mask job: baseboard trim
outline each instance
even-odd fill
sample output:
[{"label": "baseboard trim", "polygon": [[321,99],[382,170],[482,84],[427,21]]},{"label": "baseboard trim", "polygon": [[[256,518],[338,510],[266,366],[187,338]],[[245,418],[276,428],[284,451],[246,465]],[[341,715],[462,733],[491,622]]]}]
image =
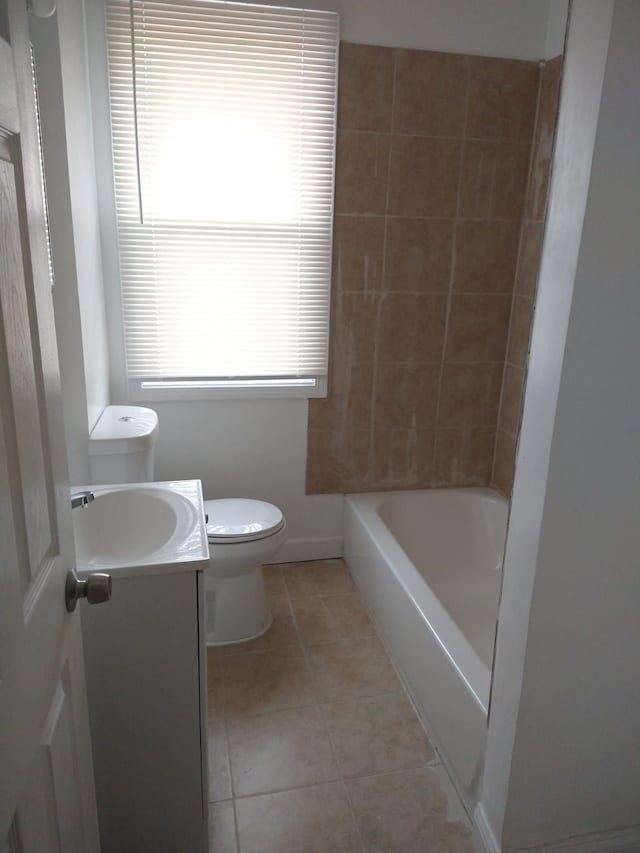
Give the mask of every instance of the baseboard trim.
[{"label": "baseboard trim", "polygon": [[343,551],[343,537],[307,538],[292,539],[287,541],[277,553],[271,562],[275,563],[298,562],[313,560],[333,559],[342,557]]},{"label": "baseboard trim", "polygon": [[475,853],[501,853],[501,848],[494,835],[488,821],[482,804],[480,803],[475,807],[473,818],[473,822],[472,839]]},{"label": "baseboard trim", "polygon": [[[574,837],[553,843],[518,849],[515,853],[640,853],[640,826],[629,827]],[[473,829],[473,844],[475,853],[501,853],[501,849],[489,825],[482,804],[478,804],[474,812]]]},{"label": "baseboard trim", "polygon": [[640,853],[640,825],[623,829],[616,829],[572,838],[542,847],[545,853]]}]

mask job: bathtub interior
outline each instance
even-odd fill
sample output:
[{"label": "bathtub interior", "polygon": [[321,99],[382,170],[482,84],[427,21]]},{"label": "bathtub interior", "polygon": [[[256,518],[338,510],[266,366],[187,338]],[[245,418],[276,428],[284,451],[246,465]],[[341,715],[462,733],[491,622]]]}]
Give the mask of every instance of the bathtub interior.
[{"label": "bathtub interior", "polygon": [[381,496],[377,508],[381,520],[461,631],[486,667],[491,668],[501,581],[501,573],[508,509],[507,501],[489,490],[451,490],[432,492],[396,493]]}]

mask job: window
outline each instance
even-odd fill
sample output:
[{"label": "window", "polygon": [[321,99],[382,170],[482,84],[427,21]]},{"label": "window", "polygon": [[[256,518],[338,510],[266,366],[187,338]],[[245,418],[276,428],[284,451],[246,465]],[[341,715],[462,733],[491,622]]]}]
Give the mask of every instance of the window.
[{"label": "window", "polygon": [[338,23],[336,13],[213,0],[107,0],[107,36],[116,204],[127,375],[134,390],[178,388],[304,388],[310,397],[323,392],[327,363],[337,76]]}]

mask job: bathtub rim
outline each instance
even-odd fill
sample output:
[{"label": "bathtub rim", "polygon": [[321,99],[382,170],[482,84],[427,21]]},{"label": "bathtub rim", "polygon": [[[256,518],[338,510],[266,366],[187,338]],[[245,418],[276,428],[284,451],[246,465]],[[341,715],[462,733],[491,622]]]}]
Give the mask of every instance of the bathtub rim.
[{"label": "bathtub rim", "polygon": [[[367,531],[376,547],[413,605],[417,609],[449,662],[482,710],[486,718],[488,713],[492,674],[492,668],[487,666],[412,561],[400,543],[384,522],[378,511],[378,507],[383,500],[402,495],[423,494],[433,497],[439,493],[466,493],[498,500],[508,506],[508,500],[498,492],[488,487],[449,487],[437,489],[400,490],[346,494],[345,499]],[[443,635],[452,638],[448,648]],[[499,611],[496,607],[496,625]],[[463,657],[464,663],[456,658]],[[372,532],[372,525],[378,525]],[[462,654],[456,655],[454,649]],[[404,570],[397,570],[400,565]]]}]

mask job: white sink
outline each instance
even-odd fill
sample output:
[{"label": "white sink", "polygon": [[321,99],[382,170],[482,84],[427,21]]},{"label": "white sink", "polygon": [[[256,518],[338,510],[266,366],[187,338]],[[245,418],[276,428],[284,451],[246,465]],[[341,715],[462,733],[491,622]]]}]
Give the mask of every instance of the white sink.
[{"label": "white sink", "polygon": [[72,492],[90,490],[96,498],[85,507],[73,509],[73,525],[76,548],[77,567],[80,572],[106,568],[155,567],[208,559],[208,548],[200,481],[176,481],[165,483],[153,483],[97,486],[74,488]]}]

